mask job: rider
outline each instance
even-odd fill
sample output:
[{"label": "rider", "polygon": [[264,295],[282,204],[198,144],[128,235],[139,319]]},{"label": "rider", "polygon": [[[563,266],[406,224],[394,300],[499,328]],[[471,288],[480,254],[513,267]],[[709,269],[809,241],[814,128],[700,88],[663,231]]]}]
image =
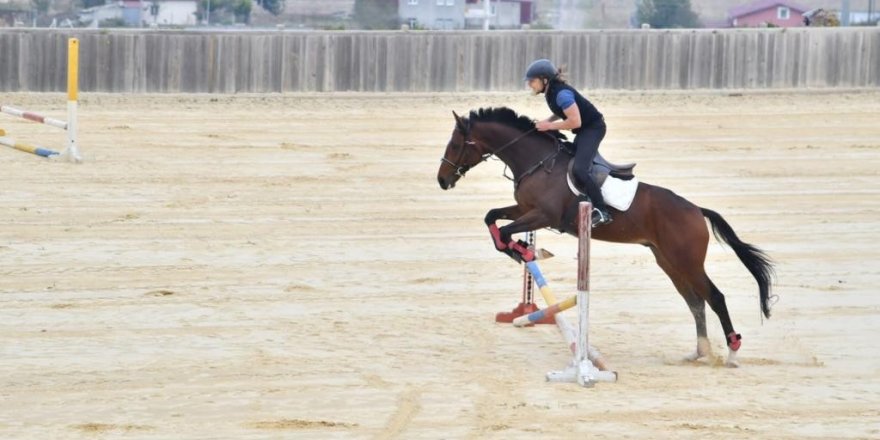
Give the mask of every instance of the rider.
[{"label": "rider", "polygon": [[604,200],[600,189],[591,176],[592,163],[600,144],[606,133],[606,127],[603,116],[592,103],[582,96],[576,89],[565,82],[560,71],[548,59],[540,59],[531,63],[526,71],[524,79],[535,94],[543,93],[553,116],[537,122],[536,127],[540,131],[569,129],[575,134],[574,143],[576,151],[573,172],[576,179],[586,191],[594,207],[592,215],[592,226],[597,226],[610,223],[612,219]]}]

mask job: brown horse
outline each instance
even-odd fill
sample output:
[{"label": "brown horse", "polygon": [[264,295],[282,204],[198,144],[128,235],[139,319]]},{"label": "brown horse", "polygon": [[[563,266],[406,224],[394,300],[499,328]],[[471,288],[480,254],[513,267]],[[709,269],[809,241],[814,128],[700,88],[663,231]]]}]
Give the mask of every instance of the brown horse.
[{"label": "brown horse", "polygon": [[[549,133],[537,132],[532,120],[507,108],[489,108],[471,112],[467,119],[455,114],[456,126],[448,143],[438,174],[439,186],[445,190],[451,188],[471,168],[494,155],[504,162],[513,173],[515,205],[490,210],[484,217],[496,248],[517,260],[531,259],[532,255],[521,244],[511,239],[513,234],[550,227],[573,235],[577,234],[576,216],[572,215],[579,201],[567,185],[566,174],[571,155],[562,147],[563,136],[557,132]],[[709,232],[704,219],[709,220],[716,238],[728,244],[757,281],[761,311],[766,318],[770,316],[770,290],[774,275],[772,263],[763,251],[739,239],[729,224],[717,212],[697,206],[667,189],[639,182],[630,208],[625,211],[612,210],[613,222],[593,229],[592,237],[604,241],[645,245],[652,251],[658,264],[669,277],[690,308],[696,324],[697,344],[696,351],[686,357],[690,360],[696,360],[711,353],[707,336],[705,307],[706,301],[720,319],[729,350],[727,365],[736,366],[736,353],[741,344],[741,336],[734,330],[723,295],[706,274],[704,265],[709,239]],[[510,220],[510,224],[500,227],[496,226],[496,220]]]}]

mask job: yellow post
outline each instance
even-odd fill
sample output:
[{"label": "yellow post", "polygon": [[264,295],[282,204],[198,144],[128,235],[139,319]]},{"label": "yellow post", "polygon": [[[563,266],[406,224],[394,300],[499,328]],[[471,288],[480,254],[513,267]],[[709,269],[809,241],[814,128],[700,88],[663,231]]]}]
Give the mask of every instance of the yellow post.
[{"label": "yellow post", "polygon": [[68,111],[67,130],[67,144],[66,149],[62,152],[61,157],[73,162],[81,162],[81,158],[77,144],[77,131],[78,125],[77,121],[78,83],[78,52],[79,40],[76,38],[68,38],[68,73],[67,80],[68,98],[67,107]]},{"label": "yellow post", "polygon": [[68,101],[77,101],[78,97],[78,44],[79,42],[77,38],[70,38],[68,41],[68,82],[67,86],[68,90]]}]

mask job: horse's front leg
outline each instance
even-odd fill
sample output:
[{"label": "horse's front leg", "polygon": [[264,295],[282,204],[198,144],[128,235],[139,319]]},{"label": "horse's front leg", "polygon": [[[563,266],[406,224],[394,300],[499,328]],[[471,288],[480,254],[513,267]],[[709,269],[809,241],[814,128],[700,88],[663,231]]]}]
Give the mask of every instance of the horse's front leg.
[{"label": "horse's front leg", "polygon": [[492,209],[486,215],[484,220],[490,232],[491,237],[495,246],[496,250],[510,254],[510,250],[508,246],[510,239],[510,235],[504,237],[496,223],[499,220],[516,220],[521,217],[523,211],[519,205],[506,206],[508,207]]},{"label": "horse's front leg", "polygon": [[[510,207],[494,209],[488,212],[485,219],[486,223],[489,228],[496,249],[506,254],[518,262],[534,260],[534,252],[523,243],[512,240],[512,236],[518,233],[536,230],[550,226],[550,219],[540,210],[534,209],[524,212],[520,206],[516,205]],[[511,223],[499,228],[495,222],[500,219],[513,220]]]}]

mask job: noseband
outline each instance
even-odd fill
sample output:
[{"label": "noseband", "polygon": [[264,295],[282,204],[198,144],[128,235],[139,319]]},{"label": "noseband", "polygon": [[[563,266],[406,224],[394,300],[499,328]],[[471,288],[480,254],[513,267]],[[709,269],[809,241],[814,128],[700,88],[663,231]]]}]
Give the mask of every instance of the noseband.
[{"label": "noseband", "polygon": [[[455,171],[449,175],[455,175],[460,177],[464,177],[466,173],[473,165],[459,165],[455,162],[451,161],[444,156],[441,158],[441,162],[450,165]],[[460,162],[465,154],[465,145],[475,146],[476,144],[473,140],[465,139],[460,148],[461,152],[459,156],[456,160],[456,162]],[[489,155],[485,155],[479,163],[487,159],[492,153],[487,154]]]}]

